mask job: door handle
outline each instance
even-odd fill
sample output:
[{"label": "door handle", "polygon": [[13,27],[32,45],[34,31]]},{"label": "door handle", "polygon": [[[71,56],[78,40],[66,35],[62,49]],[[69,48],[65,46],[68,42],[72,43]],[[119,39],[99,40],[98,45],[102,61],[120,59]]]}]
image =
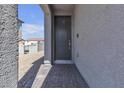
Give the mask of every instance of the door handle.
[{"label": "door handle", "polygon": [[69,49],[71,49],[71,42],[70,39],[68,45],[69,43]]},{"label": "door handle", "polygon": [[70,39],[69,41],[69,47],[71,44]]}]

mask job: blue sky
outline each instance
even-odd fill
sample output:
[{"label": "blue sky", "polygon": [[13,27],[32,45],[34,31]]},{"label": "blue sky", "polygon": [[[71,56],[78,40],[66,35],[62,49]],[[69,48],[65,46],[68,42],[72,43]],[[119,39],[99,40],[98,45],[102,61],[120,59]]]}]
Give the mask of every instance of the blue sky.
[{"label": "blue sky", "polygon": [[24,22],[21,28],[22,33],[23,37],[23,39],[36,38],[44,38],[44,15],[43,11],[39,5],[37,4],[19,4],[18,7],[18,18],[23,21],[24,21]]}]

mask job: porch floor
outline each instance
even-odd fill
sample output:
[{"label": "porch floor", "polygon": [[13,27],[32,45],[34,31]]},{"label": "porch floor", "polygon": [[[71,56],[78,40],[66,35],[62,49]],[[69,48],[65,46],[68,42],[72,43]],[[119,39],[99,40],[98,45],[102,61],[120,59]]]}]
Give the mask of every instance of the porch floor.
[{"label": "porch floor", "polygon": [[[23,60],[20,62],[21,66],[20,64],[20,69],[21,73],[19,75],[20,78],[18,83],[18,87],[23,88],[85,88],[89,86],[87,84],[78,71],[75,65],[73,64],[59,64],[53,65],[47,64],[43,64],[44,59],[42,55],[41,57],[41,53],[36,54],[31,55],[32,56],[31,58],[29,54],[28,58],[25,60]],[[34,59],[36,60],[30,59],[35,57],[34,56],[32,55],[34,55],[38,56]],[[27,65],[31,65],[31,66],[27,68]],[[24,57],[23,59],[25,59]],[[37,57],[37,61],[36,59]],[[28,69],[25,69],[26,68]],[[22,71],[23,70],[25,71]]]},{"label": "porch floor", "polygon": [[53,65],[50,70],[41,87],[44,88],[87,88],[88,86],[87,84],[78,71],[75,65],[71,64],[65,65],[59,64],[57,65]]},{"label": "porch floor", "polygon": [[50,69],[50,65],[44,65],[41,69],[36,78],[32,87],[36,87],[47,88],[87,88],[88,86],[87,84],[80,74],[75,66],[76,65],[71,64],[65,65],[60,64],[56,65],[51,66],[51,67]]}]

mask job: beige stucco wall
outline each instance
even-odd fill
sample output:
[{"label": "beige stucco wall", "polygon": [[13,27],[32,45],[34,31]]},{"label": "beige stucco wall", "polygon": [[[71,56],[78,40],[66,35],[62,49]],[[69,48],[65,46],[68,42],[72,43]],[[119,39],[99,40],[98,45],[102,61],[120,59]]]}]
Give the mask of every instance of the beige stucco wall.
[{"label": "beige stucco wall", "polygon": [[[83,76],[91,88],[92,87],[124,87],[124,5],[75,5],[74,18],[74,50],[75,56],[74,60],[76,65]],[[75,37],[78,32],[79,34],[79,38]]]}]

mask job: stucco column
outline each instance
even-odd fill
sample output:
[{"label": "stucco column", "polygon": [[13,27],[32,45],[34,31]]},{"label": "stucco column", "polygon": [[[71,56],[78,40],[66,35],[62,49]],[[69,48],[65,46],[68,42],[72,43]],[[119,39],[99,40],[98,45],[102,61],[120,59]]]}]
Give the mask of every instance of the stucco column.
[{"label": "stucco column", "polygon": [[45,58],[44,63],[51,63],[51,30],[52,32],[51,25],[51,14],[45,14],[45,50],[44,55],[45,53],[44,60]]},{"label": "stucco column", "polygon": [[52,18],[52,15],[50,7],[48,4],[44,4],[42,5],[41,6],[42,10],[43,8],[44,14],[44,23],[45,37],[45,41],[44,54],[44,63],[48,64],[46,63],[51,64],[51,55],[52,57],[51,53],[51,48],[52,50],[51,46],[52,47],[51,43],[51,39],[52,27],[51,21],[52,23],[51,19],[52,20],[51,16]]},{"label": "stucco column", "polygon": [[18,70],[17,65],[18,67],[18,40],[17,23],[17,5],[2,5],[1,3],[0,8],[0,87],[17,87],[17,82]]}]

